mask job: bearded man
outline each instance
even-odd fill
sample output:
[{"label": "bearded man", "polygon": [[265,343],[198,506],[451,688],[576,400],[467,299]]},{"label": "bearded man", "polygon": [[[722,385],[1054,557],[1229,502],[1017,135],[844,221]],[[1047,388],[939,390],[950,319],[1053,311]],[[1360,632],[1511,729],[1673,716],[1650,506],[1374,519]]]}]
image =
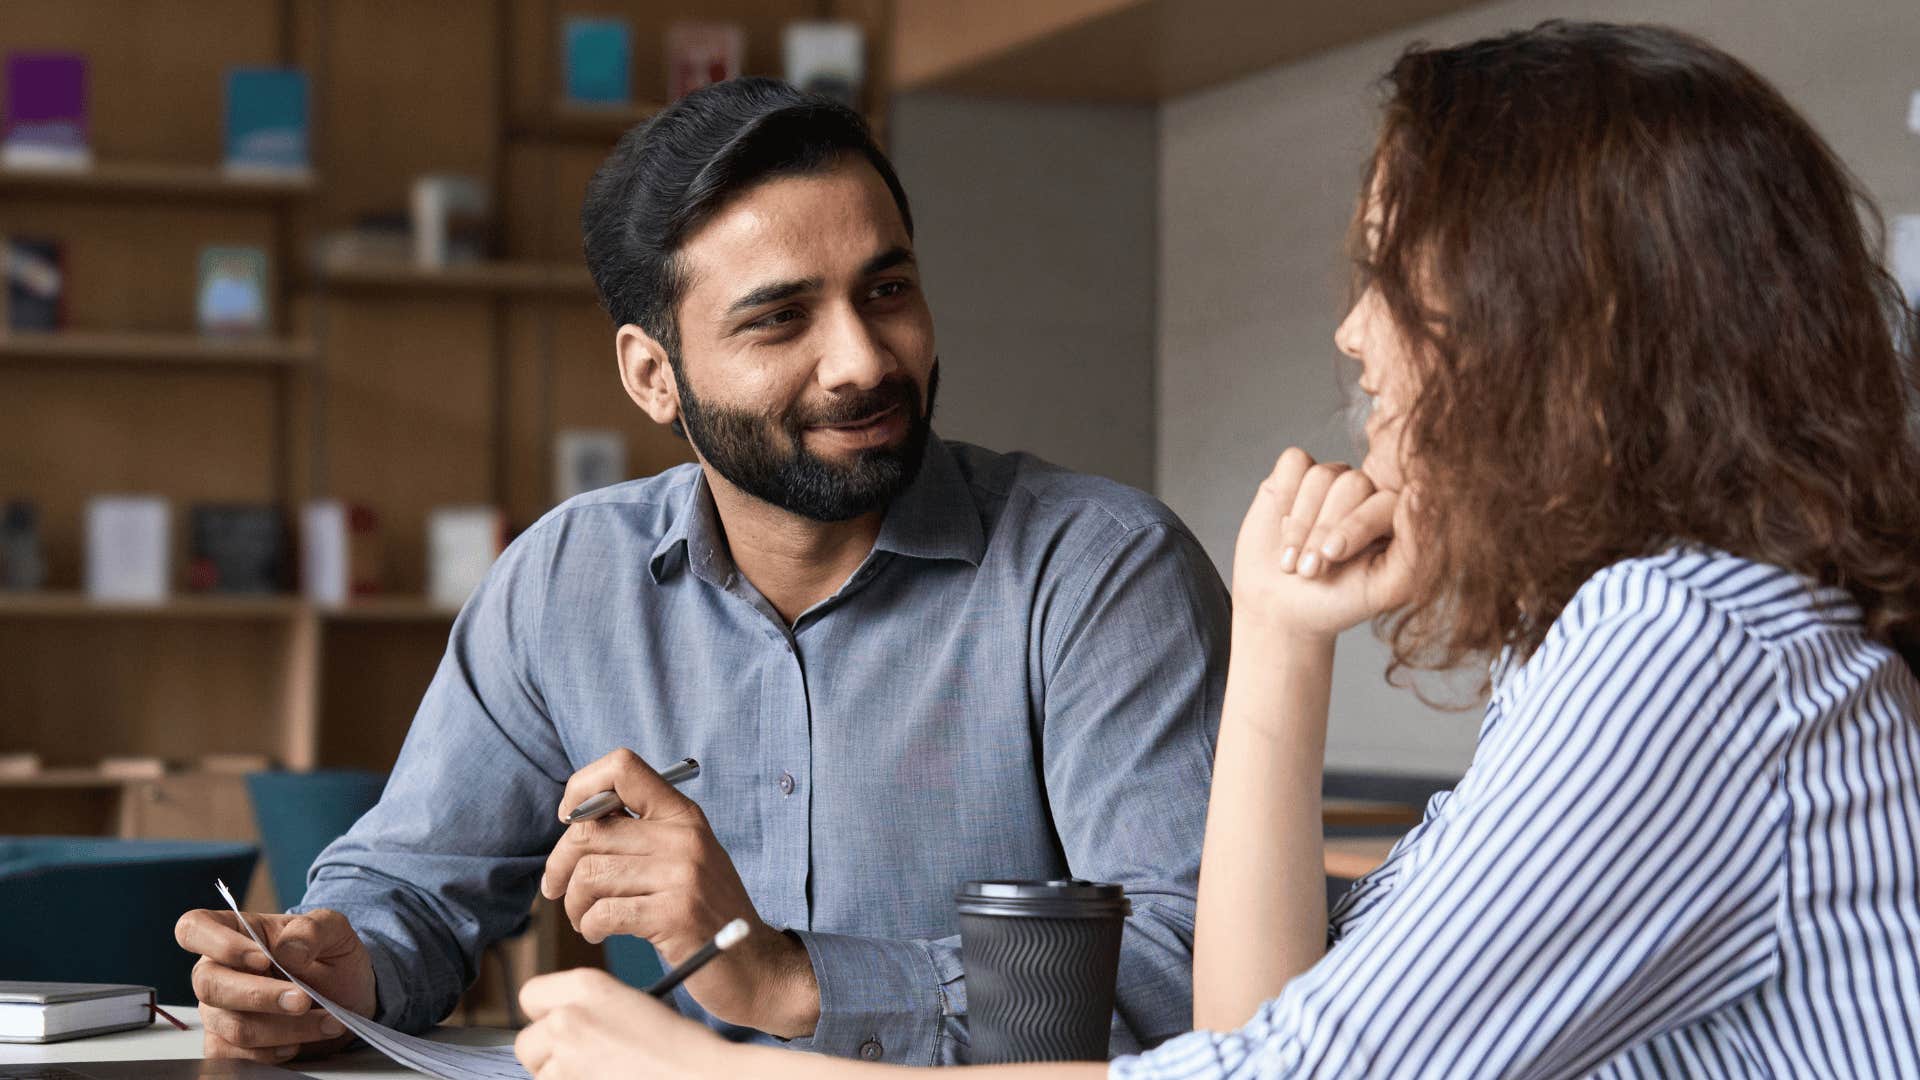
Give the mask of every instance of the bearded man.
[{"label": "bearded man", "polygon": [[[966,880],[1086,878],[1122,884],[1132,899],[1119,976],[1113,1053],[1148,1047],[1189,1028],[1194,897],[1228,642],[1227,594],[1200,546],[1168,509],[1144,494],[1035,460],[941,440],[930,431],[939,370],[905,191],[858,114],[770,79],[741,79],[694,92],[623,138],[590,186],[582,214],[587,262],[614,323],[618,374],[637,407],[686,435],[698,462],[571,499],[515,539],[461,613],[380,804],[320,857],[294,913],[264,917],[277,956],[332,999],[396,1027],[419,1031],[446,1015],[474,976],[482,949],[522,926],[537,886],[591,942],[631,934],[676,963],[737,917],[751,934],[676,990],[676,1006],[735,1037],[872,1060],[938,1065],[966,1060],[966,995],[952,895]],[[197,911],[179,921],[180,943],[196,952],[208,1054],[279,1060],[340,1045],[338,1025],[270,971],[227,913]],[[567,827],[561,819],[590,795],[611,789],[630,812]],[[702,772],[678,789],[649,767],[691,756]]]}]

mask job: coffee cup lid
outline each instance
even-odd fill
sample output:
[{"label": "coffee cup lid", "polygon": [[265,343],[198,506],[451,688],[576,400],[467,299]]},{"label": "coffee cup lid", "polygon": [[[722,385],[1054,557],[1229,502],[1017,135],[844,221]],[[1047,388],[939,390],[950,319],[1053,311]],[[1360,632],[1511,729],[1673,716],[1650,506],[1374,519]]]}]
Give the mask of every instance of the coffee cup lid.
[{"label": "coffee cup lid", "polygon": [[1131,915],[1131,904],[1120,885],[1072,879],[1043,881],[989,880],[967,882],[960,887],[955,898],[961,914],[1096,918]]}]

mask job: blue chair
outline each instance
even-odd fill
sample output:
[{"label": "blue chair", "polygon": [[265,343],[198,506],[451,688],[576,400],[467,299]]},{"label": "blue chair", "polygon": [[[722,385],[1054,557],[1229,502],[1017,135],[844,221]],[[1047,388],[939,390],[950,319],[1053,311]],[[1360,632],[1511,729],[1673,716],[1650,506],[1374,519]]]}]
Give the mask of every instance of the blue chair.
[{"label": "blue chair", "polygon": [[[355,770],[317,770],[306,772],[256,772],[248,775],[247,782],[259,833],[265,849],[269,872],[281,909],[292,907],[304,897],[309,869],[328,844],[346,832],[379,801],[386,782],[385,774]],[[506,950],[497,947],[487,950],[500,967],[502,982],[511,988],[515,982]],[[516,1002],[509,993],[506,1004],[510,1021],[517,1027],[520,1021]]]},{"label": "blue chair", "polygon": [[308,871],[321,852],[377,803],[386,783],[385,774],[358,770],[320,770],[308,772],[256,772],[245,777],[277,902],[282,911],[299,903],[305,892]]},{"label": "blue chair", "polygon": [[213,884],[222,878],[242,903],[259,854],[252,845],[220,842],[126,840],[54,837],[0,837],[0,976],[10,980],[122,983],[153,986],[162,1004],[192,1003],[191,971],[196,958],[177,946],[174,925],[188,909],[224,906]]}]

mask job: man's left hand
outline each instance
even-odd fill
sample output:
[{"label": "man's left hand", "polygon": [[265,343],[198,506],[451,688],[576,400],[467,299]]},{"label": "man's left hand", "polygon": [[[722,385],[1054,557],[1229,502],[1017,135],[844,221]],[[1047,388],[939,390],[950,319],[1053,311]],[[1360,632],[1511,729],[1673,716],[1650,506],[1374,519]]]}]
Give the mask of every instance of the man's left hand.
[{"label": "man's left hand", "polygon": [[540,885],[544,897],[563,900],[572,926],[596,944],[617,933],[648,939],[669,967],[693,954],[735,917],[748,921],[750,936],[704,967],[685,984],[691,996],[716,1018],[788,1039],[811,1035],[819,1019],[819,990],[803,943],[767,925],[758,916],[734,866],[699,807],[665,781],[634,752],[622,748],[588,765],[570,777],[558,812],[561,818],[598,791],[613,790],[638,818],[619,813],[570,827],[551,853]]}]

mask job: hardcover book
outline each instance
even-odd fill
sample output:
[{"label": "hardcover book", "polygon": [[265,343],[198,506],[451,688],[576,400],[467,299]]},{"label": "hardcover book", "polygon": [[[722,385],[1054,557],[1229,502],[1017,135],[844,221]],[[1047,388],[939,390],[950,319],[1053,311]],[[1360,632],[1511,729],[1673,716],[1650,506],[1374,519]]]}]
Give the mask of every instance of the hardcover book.
[{"label": "hardcover book", "polygon": [[65,254],[63,245],[57,240],[22,237],[7,238],[0,254],[4,258],[6,327],[13,330],[52,331],[64,328],[66,320]]},{"label": "hardcover book", "polygon": [[160,602],[169,592],[171,537],[171,507],[166,499],[155,496],[99,496],[88,501],[86,523],[86,592],[92,599],[128,602]]},{"label": "hardcover book", "polygon": [[268,287],[268,257],[263,249],[255,247],[208,247],[201,250],[197,307],[198,324],[201,332],[211,334],[259,334],[268,331],[270,306]]},{"label": "hardcover book", "polygon": [[[144,986],[95,984],[0,981],[0,1043],[46,1043],[144,1026],[154,1021],[154,989]],[[52,1066],[43,1075],[57,1076],[67,1071]]]},{"label": "hardcover book", "polygon": [[428,524],[429,567],[429,597],[437,606],[460,607],[479,585],[504,546],[505,522],[500,510],[490,506],[437,507],[430,512]]},{"label": "hardcover book", "polygon": [[617,19],[572,17],[565,20],[563,34],[564,47],[565,99],[569,104],[592,106],[623,105],[631,102],[631,30],[624,21]]},{"label": "hardcover book", "polygon": [[294,69],[272,68],[237,68],[228,72],[226,87],[226,170],[238,174],[303,175],[309,170],[308,80],[304,72]]},{"label": "hardcover book", "polygon": [[745,33],[739,25],[720,23],[681,22],[670,26],[666,39],[669,100],[676,100],[692,90],[740,76],[745,48]]},{"label": "hardcover book", "polygon": [[783,29],[783,54],[786,80],[800,89],[824,95],[857,110],[865,73],[863,31],[859,24],[845,21],[807,20],[788,23]]},{"label": "hardcover book", "polygon": [[5,132],[0,137],[0,165],[18,168],[87,168],[93,163],[89,139],[88,68],[86,57],[77,53],[17,52],[7,55]]},{"label": "hardcover book", "polygon": [[303,509],[301,527],[301,567],[302,591],[308,599],[318,604],[339,605],[378,592],[379,578],[378,518],[371,509],[336,499],[310,501]]},{"label": "hardcover book", "polygon": [[288,551],[285,523],[279,508],[271,505],[221,504],[193,506],[189,512],[189,586],[196,591],[256,594],[271,594],[283,591],[286,587]]}]

